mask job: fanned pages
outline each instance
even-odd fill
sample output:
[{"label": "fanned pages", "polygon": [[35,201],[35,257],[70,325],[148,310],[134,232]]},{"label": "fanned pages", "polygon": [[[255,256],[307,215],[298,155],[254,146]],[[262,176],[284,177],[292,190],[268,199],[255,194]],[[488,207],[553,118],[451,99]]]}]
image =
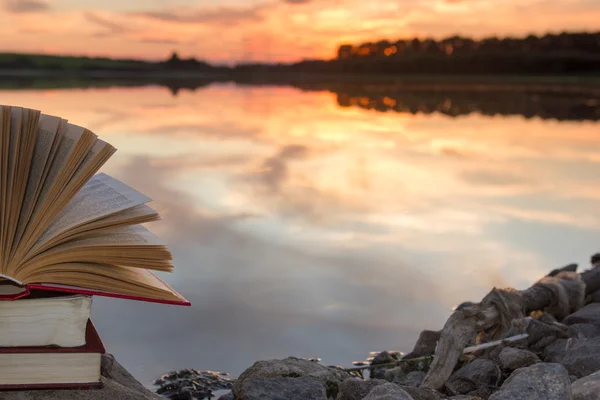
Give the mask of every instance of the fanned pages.
[{"label": "fanned pages", "polygon": [[159,220],[158,213],[147,205],[151,199],[112,177],[98,171],[115,151],[114,147],[100,139],[88,129],[70,123],[60,117],[43,114],[39,111],[20,107],[0,106],[2,119],[0,140],[0,275],[27,290],[31,288],[76,293],[93,294],[185,305],[190,305],[183,297],[155,276],[150,270],[172,272],[172,256],[167,246],[141,224]]}]

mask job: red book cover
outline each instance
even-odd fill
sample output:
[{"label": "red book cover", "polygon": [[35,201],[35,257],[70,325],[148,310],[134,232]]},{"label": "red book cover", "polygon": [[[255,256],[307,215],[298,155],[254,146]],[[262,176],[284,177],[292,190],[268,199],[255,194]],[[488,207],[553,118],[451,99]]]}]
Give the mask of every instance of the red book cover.
[{"label": "red book cover", "polygon": [[134,296],[100,290],[95,290],[73,286],[56,284],[36,283],[27,284],[21,287],[21,291],[15,293],[0,295],[0,300],[15,300],[26,297],[31,295],[32,291],[37,290],[77,294],[108,297],[149,302],[186,306],[191,306],[191,303],[176,291],[154,274],[151,275],[160,282],[180,299],[177,301],[165,300],[139,296]]},{"label": "red book cover", "polygon": [[[52,353],[94,353],[105,354],[105,348],[95,327],[89,318],[86,329],[86,343],[84,346],[76,347],[40,346],[42,347],[0,347],[0,354],[11,353],[29,354]],[[98,381],[97,382],[81,383],[60,383],[54,384],[50,383],[38,384],[0,384],[0,390],[22,390],[45,389],[82,388],[102,388],[102,382]]]}]

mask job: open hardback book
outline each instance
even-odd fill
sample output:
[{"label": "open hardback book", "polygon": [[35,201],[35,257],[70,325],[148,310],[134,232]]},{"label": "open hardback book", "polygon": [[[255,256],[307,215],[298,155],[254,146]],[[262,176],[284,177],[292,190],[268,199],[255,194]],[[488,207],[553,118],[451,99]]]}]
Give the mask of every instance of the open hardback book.
[{"label": "open hardback book", "polygon": [[28,295],[33,289],[126,298],[175,304],[189,305],[188,301],[156,276],[151,270],[171,272],[173,268],[171,253],[164,243],[142,225],[159,219],[158,213],[146,204],[152,200],[112,177],[98,172],[115,151],[114,147],[100,139],[88,129],[68,123],[66,119],[43,114],[39,111],[20,107],[0,106],[2,115],[0,147],[0,283],[15,285],[15,292],[0,294],[0,299],[13,299]]}]

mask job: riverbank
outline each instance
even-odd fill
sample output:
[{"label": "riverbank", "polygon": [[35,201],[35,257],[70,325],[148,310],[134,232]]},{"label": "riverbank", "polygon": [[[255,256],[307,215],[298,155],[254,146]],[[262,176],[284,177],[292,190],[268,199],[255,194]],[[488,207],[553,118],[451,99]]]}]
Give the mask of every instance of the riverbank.
[{"label": "riverbank", "polygon": [[[281,360],[257,361],[233,381],[231,393],[221,396],[220,400],[257,400],[262,399],[311,400],[431,400],[452,399],[459,400],[558,399],[588,400],[600,393],[600,270],[597,266],[578,275],[575,263],[555,270],[524,291],[493,289],[480,303],[466,302],[458,306],[442,330],[422,332],[412,351],[407,355],[386,351],[379,353],[364,367],[347,368],[321,365],[319,361],[291,357]],[[183,390],[171,392],[171,399],[185,398],[187,388],[194,387],[183,378],[176,382]],[[464,329],[472,318],[473,331]],[[189,398],[204,398],[188,393]],[[161,383],[174,385],[173,380]],[[459,353],[455,361],[452,352]]]}]

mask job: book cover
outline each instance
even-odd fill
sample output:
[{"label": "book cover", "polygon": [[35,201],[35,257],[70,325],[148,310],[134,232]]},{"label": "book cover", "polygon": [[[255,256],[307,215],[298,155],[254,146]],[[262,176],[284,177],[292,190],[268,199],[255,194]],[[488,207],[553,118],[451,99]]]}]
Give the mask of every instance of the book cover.
[{"label": "book cover", "polygon": [[[58,353],[95,353],[104,354],[106,351],[103,343],[91,319],[88,319],[86,331],[86,345],[78,347],[63,347],[53,346],[31,347],[0,347],[0,354],[14,353],[27,354]],[[43,389],[47,390],[54,389],[65,389],[88,388],[98,389],[103,387],[101,380],[93,382],[77,383],[53,383],[31,384],[4,384],[0,383],[0,390],[4,391],[9,390],[38,390]]]}]

